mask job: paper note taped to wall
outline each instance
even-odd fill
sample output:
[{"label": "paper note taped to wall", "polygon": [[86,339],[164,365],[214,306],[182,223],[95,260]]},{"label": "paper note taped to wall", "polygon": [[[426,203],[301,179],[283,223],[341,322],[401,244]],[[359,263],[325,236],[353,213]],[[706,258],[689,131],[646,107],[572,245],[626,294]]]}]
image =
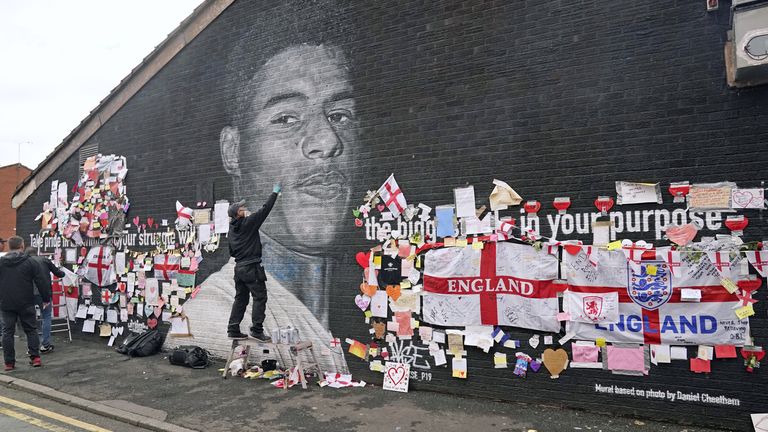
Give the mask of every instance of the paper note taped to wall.
[{"label": "paper note taped to wall", "polygon": [[692,210],[725,210],[730,209],[730,205],[732,189],[736,187],[735,183],[725,182],[712,184],[695,184],[691,186],[688,196],[688,207]]},{"label": "paper note taped to wall", "polygon": [[638,183],[634,182],[616,181],[617,203],[619,205],[649,203],[662,203],[662,196],[659,184],[657,183]]}]

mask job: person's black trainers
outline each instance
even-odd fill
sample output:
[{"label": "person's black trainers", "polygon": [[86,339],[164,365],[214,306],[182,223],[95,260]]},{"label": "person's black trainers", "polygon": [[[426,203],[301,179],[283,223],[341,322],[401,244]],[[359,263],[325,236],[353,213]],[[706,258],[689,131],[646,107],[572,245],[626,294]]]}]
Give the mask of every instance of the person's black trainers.
[{"label": "person's black trainers", "polygon": [[250,337],[257,340],[261,342],[271,342],[271,337],[266,335],[262,332],[261,333],[257,333],[251,332]]},{"label": "person's black trainers", "polygon": [[236,332],[229,332],[227,333],[227,337],[233,339],[247,339],[248,336],[245,334],[238,331]]},{"label": "person's black trainers", "polygon": [[41,346],[39,350],[41,354],[46,354],[54,351],[54,345],[52,344],[49,345],[45,345]]}]

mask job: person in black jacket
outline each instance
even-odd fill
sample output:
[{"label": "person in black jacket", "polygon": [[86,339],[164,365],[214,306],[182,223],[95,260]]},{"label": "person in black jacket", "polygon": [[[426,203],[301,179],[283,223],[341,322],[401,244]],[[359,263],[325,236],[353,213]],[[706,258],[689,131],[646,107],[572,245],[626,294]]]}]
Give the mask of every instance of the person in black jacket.
[{"label": "person in black jacket", "polygon": [[266,276],[264,269],[261,263],[262,253],[262,246],[259,233],[259,229],[273,208],[281,188],[280,184],[274,184],[273,192],[261,209],[251,214],[246,207],[244,200],[231,204],[228,210],[228,214],[231,219],[228,234],[230,255],[235,259],[234,279],[235,283],[235,295],[228,324],[227,335],[231,338],[240,339],[248,337],[240,331],[240,325],[249,302],[249,295],[253,297],[251,337],[263,341],[269,341],[270,337],[265,335],[263,331],[267,299]]},{"label": "person in black jacket", "polygon": [[54,348],[51,338],[51,328],[53,305],[43,306],[42,297],[39,293],[41,289],[47,289],[50,294],[52,289],[51,273],[60,278],[64,277],[65,273],[53,264],[51,260],[43,256],[37,256],[37,251],[33,248],[27,248],[25,252],[35,261],[38,265],[46,281],[46,287],[40,287],[35,285],[36,291],[35,296],[36,304],[40,307],[42,322],[42,338],[40,352],[44,354],[52,352]]},{"label": "person in black jacket", "polygon": [[[26,335],[30,362],[33,367],[38,367],[42,366],[39,354],[39,341],[36,318],[34,288],[34,283],[41,287],[46,287],[46,280],[37,263],[24,253],[24,241],[21,237],[13,236],[8,241],[9,253],[0,259],[0,313],[2,314],[4,363],[6,371],[13,370],[15,366],[15,355],[14,338],[16,321],[20,322]],[[48,305],[51,301],[50,288],[40,290],[40,295],[44,306]]]}]

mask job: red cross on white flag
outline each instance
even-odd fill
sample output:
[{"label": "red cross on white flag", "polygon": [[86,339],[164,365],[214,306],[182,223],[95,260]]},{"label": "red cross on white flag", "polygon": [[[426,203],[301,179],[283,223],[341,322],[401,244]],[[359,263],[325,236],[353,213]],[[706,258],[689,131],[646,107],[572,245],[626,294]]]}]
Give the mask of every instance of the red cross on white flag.
[{"label": "red cross on white flag", "polygon": [[762,277],[768,276],[768,251],[764,250],[757,250],[753,251],[746,251],[745,253],[747,258],[750,263],[757,271]]},{"label": "red cross on white flag", "polygon": [[86,258],[85,275],[86,279],[99,286],[107,286],[115,283],[115,273],[113,267],[113,259],[112,248],[107,246],[95,246],[89,250]]},{"label": "red cross on white flag", "polygon": [[154,257],[154,274],[157,279],[170,280],[175,277],[180,268],[179,262],[180,258],[179,256],[171,254],[159,254]]},{"label": "red cross on white flag", "polygon": [[730,252],[726,251],[718,251],[716,252],[707,252],[707,256],[713,265],[720,275],[724,278],[731,278],[731,271]]},{"label": "red cross on white flag", "polygon": [[670,248],[665,248],[657,250],[657,259],[663,260],[668,266],[673,276],[680,276],[680,268],[682,264],[681,257],[681,252],[677,251],[674,251]]},{"label": "red cross on white flag", "polygon": [[394,217],[398,217],[407,206],[407,202],[392,173],[389,177],[379,189],[378,192],[385,204],[392,213]]}]

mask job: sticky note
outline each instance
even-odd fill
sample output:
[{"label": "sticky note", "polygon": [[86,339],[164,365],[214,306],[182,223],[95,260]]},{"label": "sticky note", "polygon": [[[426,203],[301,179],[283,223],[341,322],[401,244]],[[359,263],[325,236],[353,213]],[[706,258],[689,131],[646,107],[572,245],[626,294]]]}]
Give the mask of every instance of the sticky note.
[{"label": "sticky note", "polygon": [[727,278],[724,278],[720,280],[721,284],[728,292],[732,294],[736,292],[738,290],[738,286],[731,280]]},{"label": "sticky note", "polygon": [[556,315],[556,319],[559,321],[570,321],[571,317],[571,316],[569,313],[565,312],[561,312]]},{"label": "sticky note", "polygon": [[456,239],[455,242],[455,246],[458,247],[465,247],[469,244],[468,243],[466,239]]},{"label": "sticky note", "polygon": [[658,266],[654,265],[648,264],[650,265],[646,265],[646,270],[648,275],[655,276],[657,273],[658,268],[656,267]]},{"label": "sticky note", "polygon": [[474,241],[472,244],[472,248],[475,250],[482,250],[484,247],[484,243],[480,241]]},{"label": "sticky note", "polygon": [[402,289],[410,289],[412,285],[410,281],[409,280],[405,280],[400,283],[401,290]]},{"label": "sticky note", "polygon": [[746,306],[742,307],[741,307],[735,310],[736,315],[739,319],[743,319],[754,315],[755,313],[754,309],[752,304],[751,303]]},{"label": "sticky note", "polygon": [[498,352],[494,354],[494,368],[507,368],[507,357],[506,353],[502,353]]},{"label": "sticky note", "polygon": [[697,373],[711,373],[710,361],[698,358],[690,358],[690,370]]},{"label": "sticky note", "polygon": [[372,316],[373,315],[371,310],[367,310],[364,312],[365,318],[371,318]]},{"label": "sticky note", "polygon": [[733,345],[715,345],[714,349],[716,358],[737,358],[736,347]]},{"label": "sticky note", "polygon": [[444,239],[444,246],[447,247],[451,247],[455,246],[456,241],[455,238],[451,237],[447,237],[445,238]]},{"label": "sticky note", "polygon": [[604,338],[597,338],[595,342],[596,346],[602,347],[606,346],[606,339]]},{"label": "sticky note", "polygon": [[612,251],[610,250],[615,250],[623,248],[622,247],[622,242],[619,240],[615,241],[614,241],[607,244],[607,250]]}]

